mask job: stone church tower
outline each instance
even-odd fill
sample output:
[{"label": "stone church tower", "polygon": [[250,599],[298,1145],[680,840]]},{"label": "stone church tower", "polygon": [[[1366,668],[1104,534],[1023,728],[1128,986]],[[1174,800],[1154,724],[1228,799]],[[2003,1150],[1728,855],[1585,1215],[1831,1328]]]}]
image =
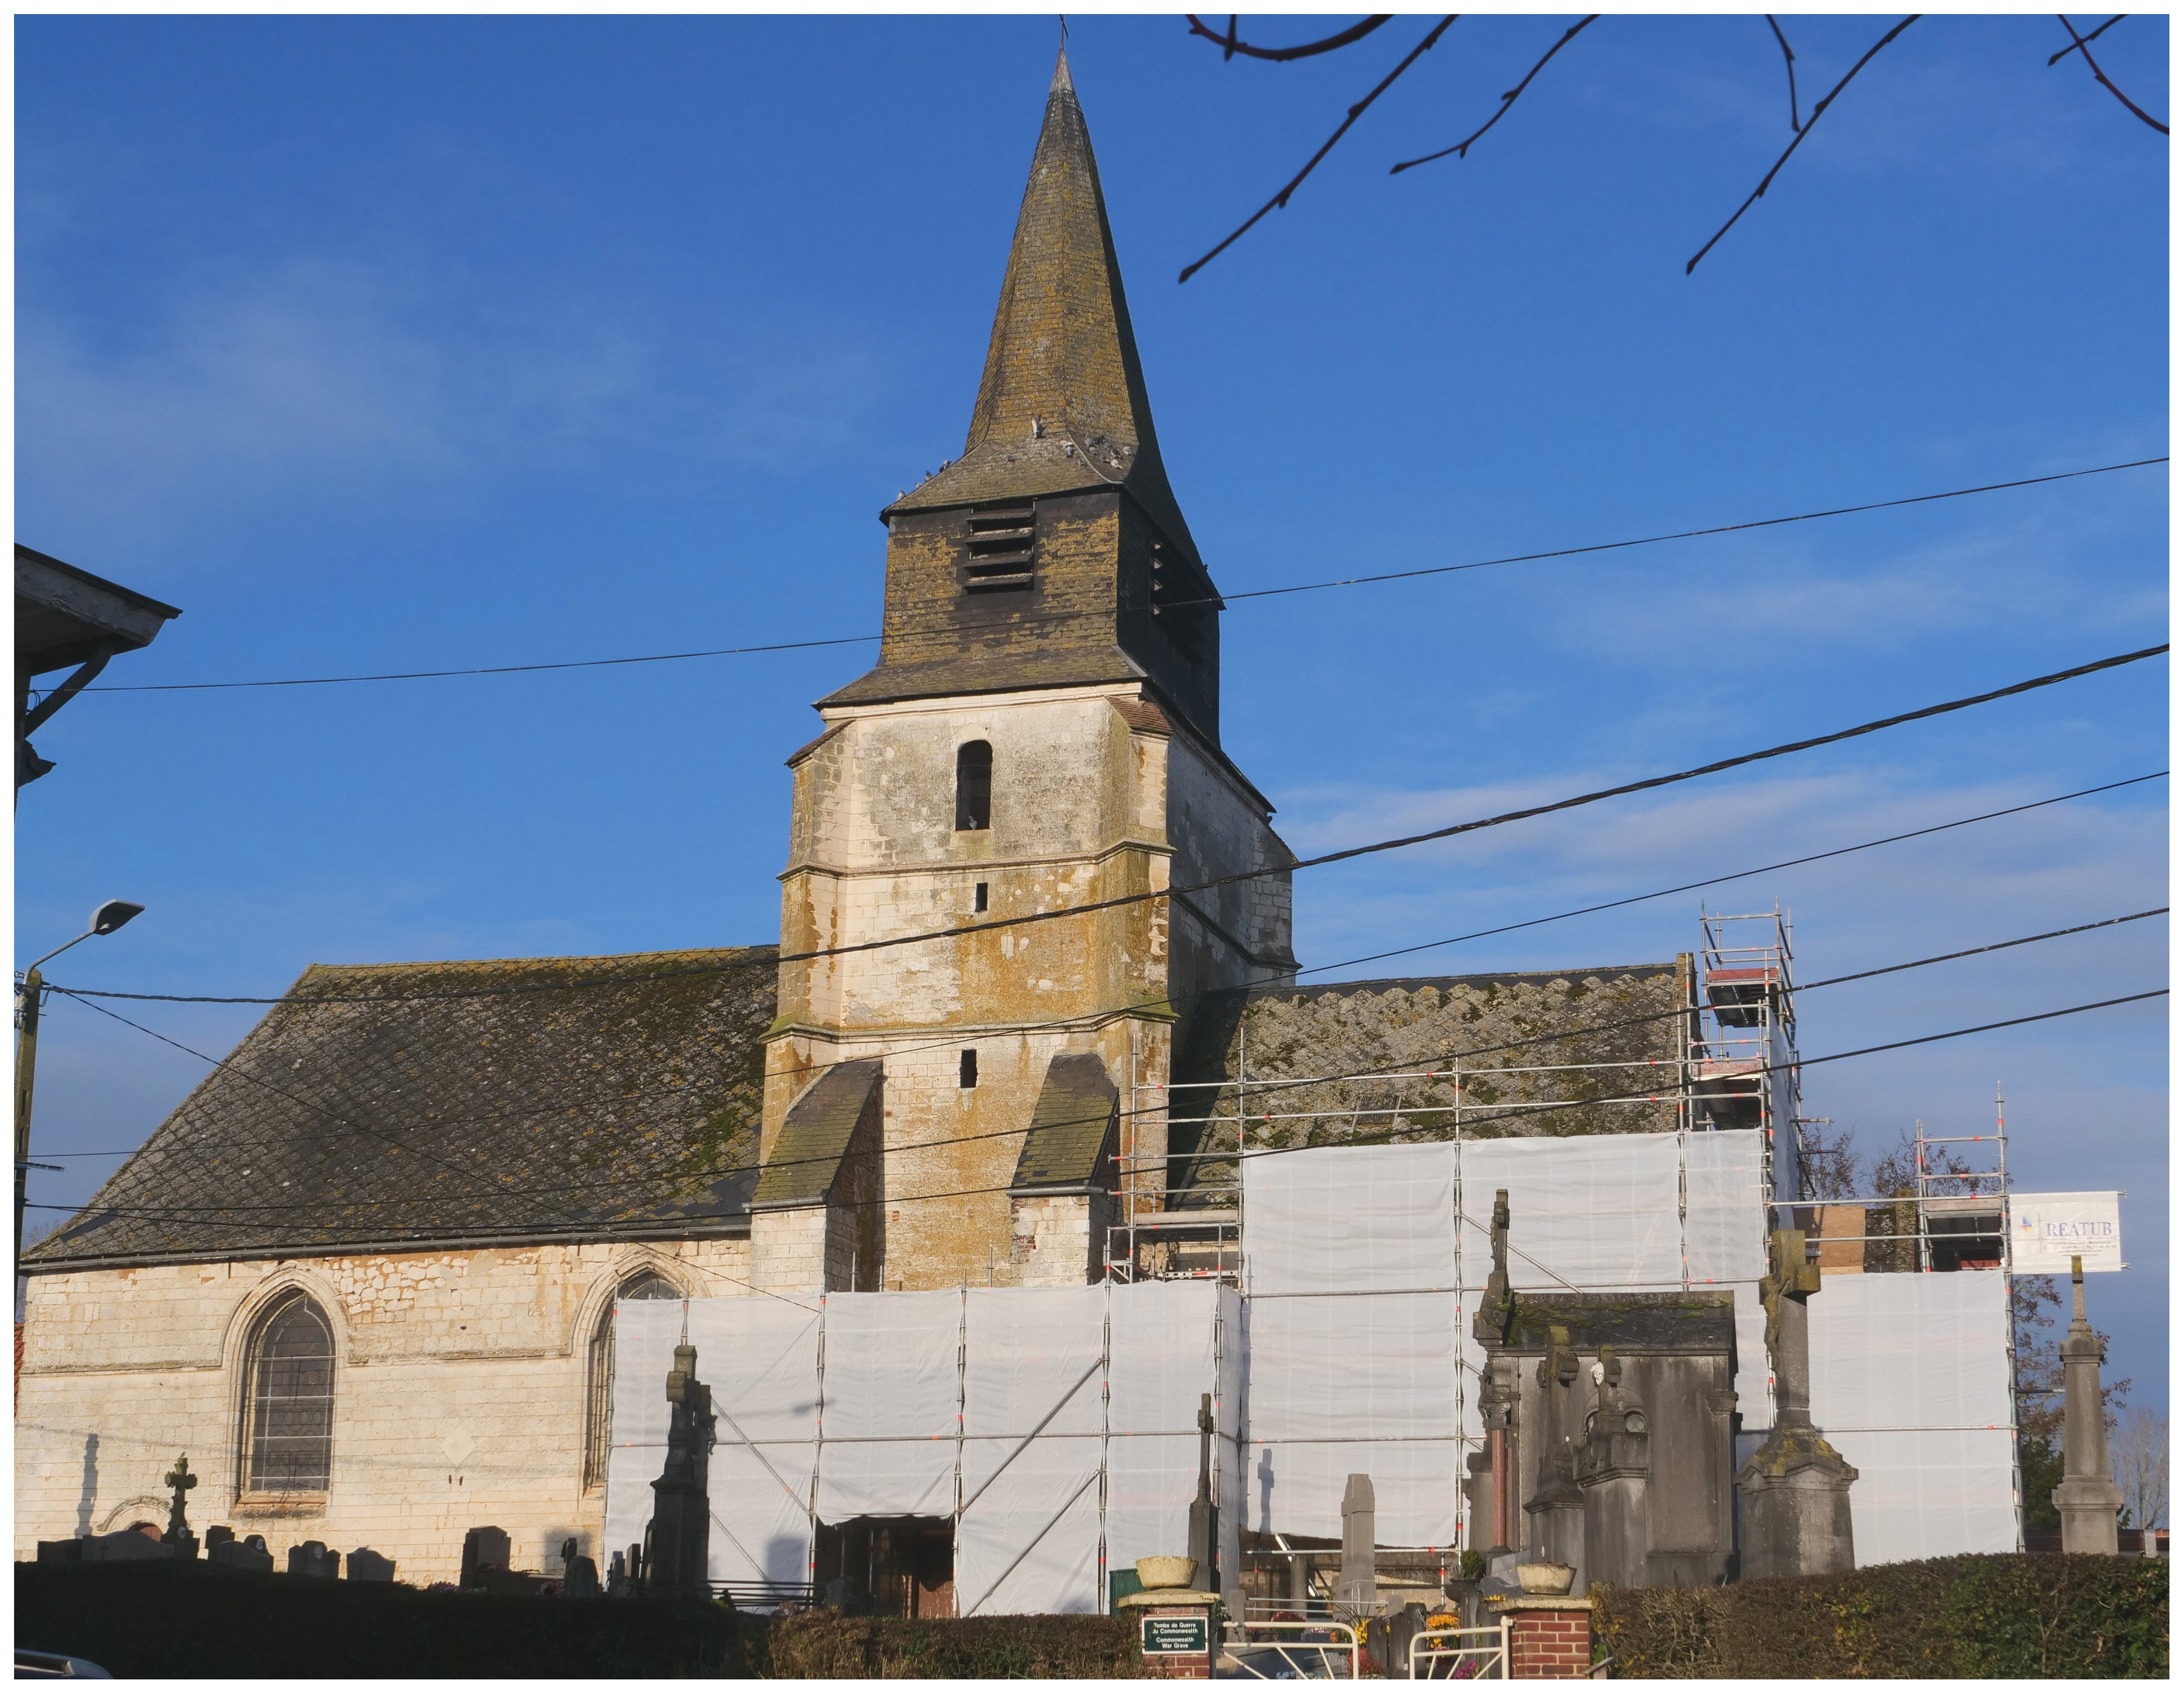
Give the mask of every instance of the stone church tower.
[{"label": "stone church tower", "polygon": [[[1219,746],[1219,599],[1164,471],[1086,125],[1064,60],[1058,63],[1010,255],[964,453],[889,507],[883,642],[877,667],[819,703],[826,732],[795,755],[791,846],[783,891],[778,1016],[767,1035],[761,1174],[753,1201],[751,1279],[760,1288],[937,1287],[980,1280],[1078,1284],[1099,1278],[1115,1172],[1156,1207],[1167,1138],[1164,1099],[1178,1027],[1206,991],[1293,974],[1287,871],[1225,889],[1013,927],[980,926],[1291,861],[1263,799]],[[873,950],[799,956],[959,928],[961,934]]]}]

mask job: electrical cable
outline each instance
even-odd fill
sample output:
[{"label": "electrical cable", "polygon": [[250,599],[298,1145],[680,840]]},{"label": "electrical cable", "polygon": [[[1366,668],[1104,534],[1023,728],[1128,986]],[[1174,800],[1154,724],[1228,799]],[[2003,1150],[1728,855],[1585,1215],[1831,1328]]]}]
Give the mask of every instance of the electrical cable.
[{"label": "electrical cable", "polygon": [[[1038,912],[899,936],[775,955],[777,963],[805,962],[1012,928],[1193,894],[1436,841],[1599,803],[1808,750],[2046,688],[2165,654],[2169,644],[2161,644],[1814,737],[1483,818],[1187,883]],[[261,1004],[388,1000],[397,996],[225,996],[149,995],[71,988],[65,991],[83,997],[187,1003]],[[501,992],[547,991],[552,989],[715,974],[733,967],[701,967],[623,978],[604,978]],[[405,999],[473,999],[471,991],[443,995],[400,996]]]},{"label": "electrical cable", "polygon": [[[1540,551],[1456,565],[1295,585],[1173,603],[1165,610],[1364,585],[1700,538],[2014,489],[2166,463],[2164,456],[1885,500],[1593,544]],[[511,674],[667,662],[814,649],[878,641],[883,637],[873,634],[690,651],[613,657],[605,659],[385,673],[205,683],[90,686],[80,692],[86,694],[192,691],[312,686]],[[898,631],[900,637],[952,632],[960,624]],[[1087,613],[1030,614],[1021,621],[1067,621]]]},{"label": "electrical cable", "polygon": [[[596,1189],[625,1189],[645,1183],[671,1183],[682,1187],[702,1180],[754,1173],[766,1168],[788,1169],[800,1165],[838,1163],[838,1153],[800,1159],[775,1160],[767,1164],[739,1165],[678,1171],[647,1177],[608,1179],[591,1184],[558,1184],[534,1189],[509,1188],[382,1200],[334,1201],[305,1204],[286,1203],[215,1208],[222,1215],[237,1212],[286,1213],[298,1211],[324,1212],[330,1206],[348,1209],[393,1206],[433,1205],[471,1200],[523,1198],[574,1195]],[[1824,988],[2095,930],[2165,913],[2165,907],[2074,926],[2060,929],[1867,970],[1804,984],[1796,991],[1809,992]],[[1651,1013],[1604,1024],[1551,1032],[1514,1041],[1408,1062],[1429,1066],[1482,1054],[1496,1054],[1546,1041],[1569,1039],[1579,1036],[1690,1016],[1696,1007],[1677,1007],[1666,1011]],[[1929,1041],[2064,1015],[2095,1007],[2084,1006],[1995,1024],[1873,1048],[1770,1067],[1769,1070],[1797,1068],[1799,1064],[1824,1062]],[[1501,1123],[1509,1117],[1552,1110],[1611,1104],[1646,1103],[1658,1099],[1658,1094],[1625,1096],[1607,1096],[1568,1103],[1566,1106],[1526,1106],[1518,1103],[1499,1116],[1481,1116],[1480,1123]],[[1024,1135],[1028,1128],[1022,1128],[908,1144],[889,1150],[899,1155],[916,1152],[933,1148]],[[1263,1085],[1264,1092],[1346,1080],[1372,1080],[1382,1073],[1376,1069],[1317,1077],[1275,1080]],[[1166,1106],[1117,1110],[1093,1117],[1066,1121],[1040,1126],[1049,1129],[1074,1127],[1078,1124],[1112,1121],[1163,1113]],[[1167,1156],[1217,1164],[1240,1155],[1195,1151]],[[964,1195],[1006,1191],[1015,1184],[1005,1184],[999,1187],[956,1191]],[[2151,997],[2142,994],[2119,1000],[2098,1002],[2100,1006]],[[168,1039],[133,1023],[130,1026],[163,1041]],[[1404,1107],[1390,1106],[1371,1111],[1371,1115],[1379,1115],[1380,1110],[1399,1114]],[[1201,1086],[1237,1086],[1240,1094],[1246,1083],[1227,1083]],[[1651,1062],[1633,1059],[1628,1068],[1638,1068]],[[1483,1114],[1494,1112],[1495,1107],[1487,1106],[1474,1108]],[[241,1072],[248,1080],[259,1080]],[[105,1013],[120,1020],[117,1013]],[[90,1210],[89,1205],[75,1210]]]},{"label": "electrical cable", "polygon": [[[1921,1045],[2169,995],[2166,988],[2090,1003],[1813,1058],[1767,1067],[1753,1074],[1769,1073]],[[887,1195],[856,1205],[889,1206],[1011,1192],[1017,1184],[1008,1184],[920,1195]],[[203,1223],[208,1221],[201,1213],[186,1218],[179,1209],[102,1207],[100,1212],[117,1217],[133,1216],[170,1223]],[[1513,1110],[1507,1116],[1540,1116],[1551,1112],[1575,1106],[1644,1101],[1646,1096],[1631,1096],[1630,1101],[1591,1101]],[[1308,1149],[1299,1147],[1245,1151],[1220,1156],[1221,1161],[1268,1156]],[[215,1219],[237,1211],[319,1210],[311,1206],[257,1207],[215,1208],[213,1215]],[[484,1230],[478,1234],[536,1234],[536,1226],[530,1229],[513,1229],[504,1232]],[[34,1204],[33,1209],[66,1211],[64,1206]],[[230,1253],[254,1251],[255,1247],[225,1248]],[[1345,1145],[1374,1145],[1370,1140],[1360,1140]],[[266,1242],[265,1246],[296,1244]]]},{"label": "electrical cable", "polygon": [[[1376,961],[1401,953],[1435,948],[1538,925],[1704,887],[1718,883],[1735,881],[1780,868],[1860,851],[2058,804],[2077,798],[2154,780],[2168,773],[2159,772],[1996,811],[1796,859],[1635,896],[1430,943],[1414,947],[1311,967],[1296,974],[1311,974]],[[1541,1042],[1624,1028],[1632,1022],[1647,1022],[1674,1014],[1647,1014],[1644,1017],[1552,1034],[1496,1047],[1443,1056],[1433,1062],[1450,1062],[1480,1053],[1508,1051]],[[493,1112],[436,1119],[427,1127],[437,1131],[460,1126],[532,1118],[539,1115],[538,1108],[520,1107]],[[117,1020],[209,1065],[232,1069],[251,1081],[257,1078],[231,1061],[220,1061],[142,1025],[117,1017]],[[1056,1019],[1042,1023],[1011,1027],[1006,1033],[1016,1035],[1040,1033],[1078,1025],[1100,1017],[1123,1015],[1130,1008],[1119,1008],[1113,1011]],[[1195,1006],[1199,1000],[1249,991],[1251,988],[1288,980],[1285,975],[1269,975],[1255,982],[1208,989],[1184,999],[1184,1006]],[[883,1057],[894,1057],[958,1046],[964,1036],[959,1031],[940,1040],[889,1050]],[[577,1105],[628,1101],[628,1090],[620,1089],[578,1101]],[[766,1072],[766,1077],[792,1076],[827,1067],[814,1063]],[[74,999],[92,1011],[105,1011],[81,996],[81,991],[53,986],[48,991]],[[235,1147],[291,1145],[286,1141],[228,1141],[222,1145]],[[46,1156],[131,1156],[142,1148],[119,1153],[54,1155]],[[569,1095],[557,1095],[553,1110],[573,1110]],[[1185,1089],[1228,1086],[1224,1084],[1175,1084],[1174,1088]],[[1311,1081],[1354,1079],[1370,1076],[1370,1072],[1363,1072]],[[1271,1089],[1283,1084],[1252,1084]],[[2114,918],[2107,922],[2131,921]],[[2045,936],[2026,939],[2050,939]]]}]

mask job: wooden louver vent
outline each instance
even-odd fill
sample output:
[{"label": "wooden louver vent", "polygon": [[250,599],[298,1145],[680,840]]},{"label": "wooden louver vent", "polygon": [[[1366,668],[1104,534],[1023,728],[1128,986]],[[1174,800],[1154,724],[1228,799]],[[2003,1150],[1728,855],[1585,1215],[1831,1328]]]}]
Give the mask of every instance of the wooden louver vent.
[{"label": "wooden louver vent", "polygon": [[1022,505],[977,510],[971,515],[963,583],[966,592],[974,593],[1028,589],[1034,585],[1034,508],[1028,503]]}]

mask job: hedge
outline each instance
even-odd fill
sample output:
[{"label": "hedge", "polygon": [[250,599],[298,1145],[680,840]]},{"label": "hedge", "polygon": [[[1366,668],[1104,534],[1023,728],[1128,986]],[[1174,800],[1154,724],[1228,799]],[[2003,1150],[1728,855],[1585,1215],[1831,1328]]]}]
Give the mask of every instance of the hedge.
[{"label": "hedge", "polygon": [[1611,1675],[1633,1678],[1993,1677],[2167,1677],[2169,1673],[2167,1560],[2075,1555],[1978,1555],[1865,1568],[1842,1576],[1757,1580],[1704,1589],[1596,1589],[1596,1652],[1614,1656]]},{"label": "hedge", "polygon": [[844,1617],[829,1610],[783,1619],[769,1631],[770,1674],[783,1678],[917,1679],[1117,1678],[1143,1675],[1133,1623],[1128,1619],[1103,1616],[1005,1616],[939,1620]]},{"label": "hedge", "polygon": [[548,1599],[426,1591],[399,1584],[359,1583],[239,1572],[202,1563],[141,1563],[92,1566],[17,1564],[16,1643],[86,1658],[119,1676],[192,1678],[610,1678],[713,1677],[848,1678],[1093,1678],[1141,1674],[1133,1631],[1127,1620],[1104,1617],[1000,1617],[953,1620],[850,1619],[827,1610],[772,1620],[698,1602]]}]

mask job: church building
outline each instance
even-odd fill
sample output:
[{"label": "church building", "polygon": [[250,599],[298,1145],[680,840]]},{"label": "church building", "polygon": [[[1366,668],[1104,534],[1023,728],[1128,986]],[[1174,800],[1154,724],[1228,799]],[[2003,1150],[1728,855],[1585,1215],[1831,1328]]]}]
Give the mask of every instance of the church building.
[{"label": "church building", "polygon": [[[284,1543],[374,1547],[409,1581],[452,1578],[467,1526],[506,1524],[517,1566],[556,1569],[565,1540],[598,1554],[616,1301],[788,1291],[1099,1281],[1119,1181],[1158,1211],[1167,1146],[1165,1101],[1179,1028],[1213,993],[1290,978],[1288,851],[1219,738],[1219,598],[1164,470],[1087,129],[1064,62],[1050,90],[962,455],[888,506],[884,634],[878,666],[819,703],[823,733],[796,753],[780,945],[604,957],[311,968],[85,1208],[29,1252],[17,1426],[17,1546],[164,1518],[163,1474],[182,1452],[203,1479],[192,1516]],[[1100,904],[1242,872],[1267,873],[1195,895]]]}]

